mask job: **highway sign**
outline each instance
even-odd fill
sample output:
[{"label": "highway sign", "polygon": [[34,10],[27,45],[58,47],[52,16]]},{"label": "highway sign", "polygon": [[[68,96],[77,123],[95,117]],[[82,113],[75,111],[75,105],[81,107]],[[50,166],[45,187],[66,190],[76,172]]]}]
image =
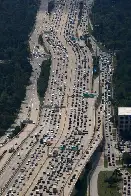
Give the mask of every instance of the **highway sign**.
[{"label": "highway sign", "polygon": [[83,96],[85,98],[94,98],[96,95],[97,94],[91,93],[84,93]]}]

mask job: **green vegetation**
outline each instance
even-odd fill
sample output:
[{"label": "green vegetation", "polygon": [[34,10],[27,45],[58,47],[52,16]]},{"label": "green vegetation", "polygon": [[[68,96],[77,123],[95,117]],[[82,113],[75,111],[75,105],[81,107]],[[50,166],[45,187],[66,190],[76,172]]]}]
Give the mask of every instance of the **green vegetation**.
[{"label": "green vegetation", "polygon": [[88,31],[90,35],[91,35],[93,31],[92,30],[90,22],[88,22]]},{"label": "green vegetation", "polygon": [[91,53],[95,52],[94,51],[92,47],[91,40],[90,42],[89,36],[86,40],[85,38],[85,43],[87,47],[88,47]]},{"label": "green vegetation", "polygon": [[127,170],[131,175],[131,168],[127,168]]},{"label": "green vegetation", "polygon": [[[115,70],[113,79],[114,87],[114,101],[113,99],[115,110],[115,117],[117,114],[117,107],[121,106],[130,107],[131,105],[131,50],[131,1],[129,0],[112,0],[114,1],[108,0],[95,0],[94,5],[92,11],[91,19],[94,27],[93,34],[97,40],[98,41],[103,45],[112,52],[113,55],[115,55],[115,64],[117,61],[117,66],[114,66]],[[130,139],[131,139],[131,130],[128,134],[127,132],[122,133],[123,138]]]},{"label": "green vegetation", "polygon": [[13,132],[12,133],[11,138],[12,138],[18,134],[21,130],[20,126],[16,126]]},{"label": "green vegetation", "polygon": [[115,67],[116,69],[117,64],[117,60],[115,55],[114,54],[112,61],[114,69]]},{"label": "green vegetation", "polygon": [[42,47],[43,45],[44,50],[48,55],[49,53],[49,52],[45,45],[42,35],[41,33],[38,38],[38,45],[39,43]]},{"label": "green vegetation", "polygon": [[100,87],[100,91],[97,97],[95,104],[95,108],[98,109],[99,105],[100,107],[102,97],[102,93],[100,92],[102,92],[101,88],[103,87]]},{"label": "green vegetation", "polygon": [[31,74],[32,69],[29,61],[30,55],[29,53],[30,51],[28,43],[29,35],[33,28],[34,23],[36,14],[39,6],[40,1],[32,0],[5,0],[1,0],[0,3],[0,135],[3,135],[6,129],[10,127],[16,117],[20,107],[21,101],[24,99],[26,87],[29,81],[29,78]]},{"label": "green vegetation", "polygon": [[99,56],[93,56],[93,65],[98,67],[99,65]]},{"label": "green vegetation", "polygon": [[98,176],[98,192],[99,196],[121,196],[121,194],[119,192],[119,183],[121,180],[121,176],[117,171],[116,169],[114,172],[110,171],[101,171]]},{"label": "green vegetation", "polygon": [[116,160],[116,165],[122,165],[123,164],[122,159],[118,159],[120,160]]},{"label": "green vegetation", "polygon": [[126,152],[124,152],[122,156],[123,165],[124,164],[128,165],[127,166],[128,168],[130,164],[131,166],[131,157],[130,153]]},{"label": "green vegetation", "polygon": [[54,0],[52,0],[48,2],[48,12],[50,15],[55,6],[55,4]]},{"label": "green vegetation", "polygon": [[96,79],[97,76],[99,76],[99,70],[100,72],[99,65],[99,56],[93,56],[93,75]]},{"label": "green vegetation", "polygon": [[44,99],[44,95],[48,86],[48,82],[50,73],[51,59],[51,58],[48,59],[43,61],[41,67],[41,72],[37,82],[38,89],[37,89],[39,97],[41,101]]},{"label": "green vegetation", "polygon": [[108,161],[106,155],[104,158],[104,167],[107,168],[108,168]]},{"label": "green vegetation", "polygon": [[9,134],[9,138],[11,139],[19,134],[25,126],[25,124],[22,125],[24,126],[16,126],[13,131]]},{"label": "green vegetation", "polygon": [[78,17],[78,22],[77,26],[79,26],[81,22],[82,13],[83,9],[83,2],[81,0],[79,3],[79,11],[80,9]]},{"label": "green vegetation", "polygon": [[43,43],[43,38],[41,33],[38,38],[38,44],[43,45],[44,41]]}]

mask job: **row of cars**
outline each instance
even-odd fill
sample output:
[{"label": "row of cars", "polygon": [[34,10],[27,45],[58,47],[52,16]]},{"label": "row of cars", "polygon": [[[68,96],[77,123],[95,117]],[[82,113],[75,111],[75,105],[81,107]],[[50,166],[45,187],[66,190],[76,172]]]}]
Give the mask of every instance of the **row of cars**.
[{"label": "row of cars", "polygon": [[125,171],[123,173],[123,193],[122,191],[123,196],[130,196],[131,194],[131,176],[129,172]]},{"label": "row of cars", "polygon": [[[71,45],[72,51],[72,57],[74,54],[75,64],[72,68],[72,75],[66,73],[71,73],[69,66],[64,63],[58,66],[64,65],[68,67],[68,71],[63,74],[63,77],[69,81],[65,83],[65,90],[67,90],[69,98],[68,99],[68,105],[72,108],[66,108],[66,118],[65,122],[64,131],[63,130],[64,135],[63,139],[59,140],[58,143],[57,156],[54,157],[53,155],[54,149],[50,155],[50,159],[49,164],[46,168],[42,167],[41,174],[36,182],[36,184],[29,195],[36,195],[34,194],[43,195],[59,195],[63,193],[66,182],[68,186],[71,187],[75,180],[78,171],[77,169],[68,183],[68,178],[73,170],[75,169],[76,161],[80,159],[83,151],[89,142],[92,134],[92,120],[93,112],[94,100],[90,100],[88,103],[88,100],[83,98],[82,96],[86,89],[90,89],[90,68],[88,62],[86,49],[78,50],[76,44],[71,41],[70,36],[73,33],[75,33],[75,29],[72,29],[72,22],[69,20],[64,28],[64,36],[67,41],[67,44]],[[52,27],[53,30],[51,35],[54,41],[60,38],[57,35],[55,30],[57,26],[55,22],[57,18],[58,28],[60,27],[60,17],[62,15],[60,11],[56,11],[54,15],[55,15],[53,23],[54,23],[54,27]],[[71,1],[70,4],[68,16],[72,18],[72,21],[75,21],[77,6],[78,3]],[[53,44],[53,40],[51,43],[53,53],[54,61],[59,63],[61,55],[56,56],[60,52],[57,47],[61,45],[59,40],[59,45]],[[64,58],[69,56],[71,54],[65,53]],[[68,48],[60,50],[64,53],[65,49],[68,53]],[[86,62],[83,62],[83,59],[86,59]],[[88,114],[90,108],[90,116]],[[68,29],[68,34],[66,30],[66,29]],[[86,133],[86,138],[84,137]],[[87,105],[90,104],[90,107]],[[60,16],[56,16],[59,14]]]},{"label": "row of cars", "polygon": [[[43,154],[43,150],[42,150],[44,146],[39,146],[39,141],[36,142],[36,139],[33,135],[33,141],[32,145],[28,144],[28,141],[27,143],[28,147],[22,147],[19,151],[18,156],[19,157],[15,160],[16,164],[11,166],[12,172],[14,177],[11,182],[15,181],[14,182],[7,192],[7,195],[17,195],[21,194],[24,189],[23,188],[25,185],[26,181],[30,181],[31,178],[28,177],[32,176],[33,172],[36,168],[40,166],[41,156],[47,157],[47,153],[46,155]],[[60,116],[61,118],[60,113],[54,113],[52,109],[43,108],[41,116],[43,116],[40,121],[40,125],[39,126],[36,130],[39,136],[39,138],[43,137],[43,139],[46,139],[46,137],[50,138],[50,140],[55,137],[55,133],[56,133],[59,128]],[[50,82],[47,90],[48,94],[48,95],[45,96],[45,103],[49,103],[50,105],[50,101],[54,103],[59,104],[59,102],[61,102],[63,96],[61,91],[54,87],[62,84],[63,88],[63,84],[62,73],[59,78],[59,76],[56,76],[60,73],[64,71],[65,67],[64,66],[61,70],[62,66],[60,69],[61,69],[57,75],[55,75],[57,82],[56,84],[55,81],[54,74],[50,75]],[[26,168],[24,174],[20,172],[20,174],[19,175],[15,177],[16,170],[19,168],[24,166]],[[3,190],[7,189],[5,185],[8,183],[8,178],[6,175],[6,180],[4,180],[4,182],[1,187]],[[52,72],[53,74],[55,70],[59,70],[59,64],[58,66],[56,63],[55,67],[53,64],[52,68]],[[23,159],[24,161],[26,155],[28,155],[28,159],[27,160],[23,162]],[[55,130],[54,134],[52,134],[50,130]],[[53,96],[54,91],[57,97]],[[21,179],[21,175],[24,175],[24,178]],[[33,154],[37,154],[37,155],[33,157]],[[39,150],[36,153],[35,149]],[[32,138],[29,139],[32,141]],[[31,151],[31,154],[28,153]],[[4,175],[3,173],[3,177],[4,179]],[[46,133],[46,136],[42,136],[45,135]],[[53,81],[53,86],[52,84]],[[44,133],[43,131],[44,128]]]},{"label": "row of cars", "polygon": [[[14,182],[10,188],[7,194],[8,195],[17,195],[21,194],[24,190],[25,183],[31,180],[32,176],[35,171],[35,169],[39,167],[41,163],[41,159],[44,155],[44,160],[47,156],[47,153],[45,156],[43,151],[44,145],[39,145],[37,141],[37,145],[31,150],[32,153],[28,156],[28,160],[22,164],[23,168],[25,168],[25,170],[19,173],[19,174],[15,179],[14,177]],[[50,106],[53,102],[54,106],[56,104],[60,104],[63,97],[63,90],[64,92],[63,85],[63,77],[64,69],[66,69],[65,65],[64,67],[58,65],[61,64],[63,60],[66,61],[63,58],[58,61],[59,62],[58,64],[54,62],[53,63],[51,72],[50,81],[47,91],[49,93],[45,96],[45,100]],[[52,140],[57,134],[57,130],[59,129],[59,125],[61,116],[60,113],[54,113],[53,109],[43,108],[42,113],[43,118],[41,118],[40,123],[40,128],[38,136],[40,138],[42,137],[45,141],[48,136],[48,139]],[[21,150],[18,156],[19,162],[18,166],[23,159],[22,158],[22,153]],[[56,44],[54,41],[54,46],[59,44],[59,49],[57,50],[60,50],[62,46],[58,41],[58,44],[56,39]],[[14,171],[18,168],[14,167],[13,166],[12,171],[16,172]],[[56,51],[54,47],[53,46],[54,52]],[[62,87],[61,91],[59,88],[61,88]],[[23,151],[24,149],[25,148],[21,149]],[[53,130],[53,134],[51,130]],[[37,150],[37,151],[34,150],[38,149]],[[44,133],[43,131],[44,128]]]},{"label": "row of cars", "polygon": [[113,125],[110,119],[111,119],[112,115],[111,101],[112,91],[111,87],[112,77],[112,65],[111,60],[112,62],[111,56],[110,54],[102,53],[100,57],[101,73],[101,80],[103,85],[102,88],[102,102],[104,110],[104,130],[106,142],[105,151],[105,157],[107,158],[108,166],[115,166],[116,164],[116,159],[115,144],[113,136],[113,132],[112,131]]},{"label": "row of cars", "polygon": [[[94,107],[95,99],[87,99],[83,98],[83,94],[86,90],[91,91],[92,83],[92,70],[89,64],[88,54],[89,55],[87,48],[80,48],[76,42],[71,40],[72,34],[75,38],[75,34],[77,25],[77,15],[79,11],[78,7],[79,1],[70,1],[66,2],[68,10],[68,15],[66,24],[62,24],[61,18],[64,14],[65,7],[62,1],[59,1],[55,7],[55,13],[50,18],[50,22],[46,24],[46,30],[50,30],[50,34],[46,37],[45,41],[49,44],[50,51],[52,55],[52,63],[48,88],[44,100],[43,108],[41,109],[40,122],[36,130],[37,135],[29,137],[29,145],[22,148],[17,155],[16,163],[18,166],[13,167],[12,171],[14,176],[9,183],[4,192],[7,196],[12,195],[12,196],[19,195],[59,195],[64,193],[64,188],[67,184],[68,190],[72,187],[77,178],[80,166],[81,168],[88,155],[99,142],[99,129],[101,125],[101,121],[99,116],[98,123],[98,129],[96,134],[94,136],[94,114],[95,110]],[[58,35],[58,29],[64,29],[64,36],[65,40]],[[88,145],[90,145],[90,147],[86,154],[82,154],[85,152]],[[64,44],[66,39],[66,47]],[[46,142],[50,140],[50,144]],[[71,60],[73,57],[73,64]],[[48,106],[50,107],[44,107],[44,105]],[[73,175],[70,174],[74,171]],[[49,17],[48,13],[46,17]],[[77,161],[79,164],[76,165]]]}]

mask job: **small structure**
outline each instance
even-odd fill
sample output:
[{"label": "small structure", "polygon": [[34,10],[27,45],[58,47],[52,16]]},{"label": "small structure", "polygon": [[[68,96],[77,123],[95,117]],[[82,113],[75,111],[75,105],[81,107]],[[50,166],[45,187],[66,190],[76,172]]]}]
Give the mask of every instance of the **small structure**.
[{"label": "small structure", "polygon": [[126,131],[130,131],[131,129],[131,107],[118,107],[118,131],[121,132]]}]

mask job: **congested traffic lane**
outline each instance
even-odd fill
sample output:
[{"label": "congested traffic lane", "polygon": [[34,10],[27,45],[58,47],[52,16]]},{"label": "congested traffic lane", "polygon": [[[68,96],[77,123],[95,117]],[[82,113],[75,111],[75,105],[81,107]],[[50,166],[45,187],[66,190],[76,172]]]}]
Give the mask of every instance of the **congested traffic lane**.
[{"label": "congested traffic lane", "polygon": [[[55,100],[52,99],[51,102],[55,102],[56,99],[57,101],[57,97],[55,97]],[[50,95],[48,99],[49,101],[50,97]],[[60,84],[60,81],[57,82]],[[57,92],[56,96],[57,94],[58,94]],[[62,71],[63,71],[63,70],[62,69]],[[62,83],[62,80],[61,81]],[[57,84],[57,86],[58,86],[58,85]],[[52,88],[51,87],[51,89],[52,89]],[[57,104],[58,104],[58,103],[57,102]],[[63,116],[64,116],[64,115],[63,114]],[[49,124],[50,124],[50,123],[49,122]]]},{"label": "congested traffic lane", "polygon": [[[40,53],[36,52],[34,56],[33,54],[35,49],[38,44],[38,38],[39,34],[41,31],[39,27],[43,25],[43,21],[40,20],[41,19],[41,15],[39,13],[44,9],[45,11],[47,8],[48,2],[44,2],[42,1],[40,8],[40,12],[39,11],[37,17],[36,21],[38,21],[38,20],[40,21],[36,23],[35,29],[31,35],[31,37],[29,41],[31,53],[32,53],[32,59],[30,59],[30,62],[32,66],[33,71],[30,80],[31,84],[27,87],[26,96],[24,101],[21,106],[20,112],[16,120],[16,124],[20,125],[20,122],[27,119],[27,118],[31,119],[34,123],[37,123],[39,116],[39,101],[37,93],[37,79],[39,76],[40,70],[40,66],[43,60],[43,58]],[[18,146],[24,141],[35,126],[35,124],[33,125],[28,125],[27,128],[23,129],[23,133],[22,131],[18,136],[13,138],[14,139],[9,140],[7,144],[0,148],[0,154],[2,154],[6,149],[7,151],[11,148],[16,146],[15,144],[17,143],[17,147]],[[1,170],[5,163],[8,159],[9,159],[12,154],[13,153],[6,153],[2,160],[1,161],[0,168]],[[5,139],[8,140],[4,136],[0,142],[3,143],[4,143]],[[43,20],[43,15],[45,16],[47,15],[43,12],[42,18]],[[31,109],[29,113],[29,108]]]},{"label": "congested traffic lane", "polygon": [[[39,176],[39,177],[41,179],[36,179],[34,183],[33,181],[33,185],[37,184],[37,185],[41,185],[39,187],[43,187],[43,185],[40,184],[42,180],[42,184],[44,180],[44,182],[46,185],[44,185],[45,188],[45,193],[47,193],[47,196],[49,192],[50,196],[52,194],[51,190],[48,189],[52,189],[53,184],[55,179],[53,179],[52,178],[52,174],[48,173],[46,176],[46,171],[43,176]],[[64,152],[64,154],[62,152],[58,155],[59,158],[59,156],[61,157],[60,160],[57,160],[56,158],[56,162],[59,162],[59,164],[62,160],[62,165],[64,165],[65,161],[64,163],[65,159],[63,162],[64,156],[65,153],[66,154],[68,155],[68,150]],[[58,167],[58,163],[56,164],[56,168],[60,168],[58,170],[59,171],[55,171],[56,175],[56,178],[58,174],[56,173],[60,172],[60,176],[61,178],[61,174],[65,180],[67,177],[67,175],[63,176],[64,175],[64,171],[61,173],[59,170],[61,168]],[[68,132],[67,135],[69,135],[69,138],[65,137],[67,138],[66,141],[67,143],[65,143],[66,147],[68,143],[69,144],[70,140],[70,136],[72,139],[73,135],[73,132],[69,133],[71,132]],[[40,189],[37,187],[39,186],[36,187],[32,190],[33,192],[31,194],[36,193],[33,191],[39,192],[39,193],[43,194],[42,193],[41,191],[44,191],[44,190],[40,190]],[[57,184],[61,184],[57,186],[61,188],[60,189],[59,191],[60,191],[62,187],[62,183],[66,182],[64,181],[60,181],[62,180],[58,179],[57,180]],[[73,158],[72,155],[71,151],[69,154],[71,156],[71,160]],[[71,129],[70,125],[69,127],[69,131]],[[61,145],[61,140],[59,140],[59,141]],[[76,105],[76,109],[77,107],[79,105]],[[46,180],[47,178],[46,183],[45,182],[45,178]],[[51,162],[53,162],[53,157],[52,160]],[[49,187],[46,186],[49,184]],[[49,175],[49,178],[51,178],[51,179],[49,179],[48,178]],[[55,162],[53,165],[54,167]],[[66,164],[65,167],[63,168],[66,168]],[[27,194],[28,196],[29,191]],[[73,154],[75,154],[74,151]],[[59,181],[61,182],[59,183],[58,183]],[[72,99],[74,98],[69,98]],[[72,165],[74,166],[73,163]],[[50,168],[49,171],[51,170]],[[81,141],[80,143],[82,143]],[[40,173],[42,173],[41,171]],[[38,182],[36,181],[38,180]],[[51,182],[49,181],[51,180]],[[82,91],[81,92],[82,94]],[[80,113],[79,114],[80,116]],[[71,142],[72,144],[72,141]],[[75,162],[74,163],[75,165]]]},{"label": "congested traffic lane", "polygon": [[[12,159],[12,164],[14,159],[15,160],[17,160],[15,156],[13,160]],[[6,169],[6,172],[8,172],[8,169]],[[29,145],[28,143],[27,146]],[[25,151],[24,153],[26,153]],[[13,166],[13,164],[11,165]],[[22,160],[22,157],[21,158]],[[14,166],[15,166],[15,165],[14,164]],[[3,173],[3,175],[4,175],[4,174]],[[7,175],[6,174],[6,176],[7,176]],[[4,178],[3,177],[3,179],[4,179]],[[2,182],[1,181],[1,183],[2,183]],[[3,186],[3,185],[2,184],[2,186]]]},{"label": "congested traffic lane", "polygon": [[123,195],[124,196],[130,196],[131,194],[131,176],[129,172],[125,170],[122,171],[123,177],[122,175],[123,179],[123,193],[122,191]]},{"label": "congested traffic lane", "polygon": [[[31,156],[29,155],[28,161],[23,163],[19,169],[24,168],[24,174],[20,173],[13,179],[15,183],[11,182],[12,186],[8,192],[10,192],[15,195],[29,195],[32,189],[32,194],[45,192],[45,194],[50,195],[53,193],[53,188],[54,182],[56,182],[59,194],[62,188],[66,182],[70,173],[76,166],[76,158],[80,159],[82,153],[86,148],[94,135],[94,116],[95,111],[94,106],[95,99],[83,99],[83,93],[88,90],[90,93],[92,85],[91,71],[89,71],[87,75],[87,70],[91,70],[87,57],[87,51],[82,52],[80,48],[78,49],[75,43],[71,39],[71,35],[75,33],[77,26],[78,2],[71,2],[68,8],[68,15],[72,17],[73,25],[68,28],[68,21],[64,26],[60,24],[67,20],[60,20],[60,17],[53,18],[50,28],[51,28],[51,35],[45,40],[48,42],[52,56],[52,64],[49,85],[45,96],[44,105],[45,105],[41,113],[39,127],[42,127],[39,131],[39,138],[47,141],[47,137],[52,144],[49,150],[49,153],[54,152],[56,146],[58,150],[58,157],[47,157],[47,153],[42,152],[42,148],[46,152],[48,149],[47,145],[40,145],[38,142],[31,151]],[[57,15],[61,16],[65,10],[59,5],[55,7]],[[59,110],[55,111],[55,105],[58,106],[62,105],[65,108],[59,108]],[[63,33],[57,34],[56,30],[60,27]],[[65,29],[69,29],[70,30],[68,34],[63,36]],[[62,151],[58,148],[62,145],[67,147]],[[75,146],[79,150],[72,150]],[[87,60],[83,63],[82,59],[86,59]],[[50,108],[44,108],[48,105]],[[66,41],[62,38],[66,37]],[[44,186],[40,183],[46,184]]]},{"label": "congested traffic lane", "polygon": [[111,56],[110,54],[102,53],[100,57],[101,75],[101,80],[103,85],[102,88],[102,93],[103,91],[102,98],[102,102],[104,110],[104,130],[106,144],[105,145],[105,157],[107,157],[108,165],[108,166],[115,167],[116,165],[116,158],[115,141],[113,135],[112,128],[113,130],[113,124],[110,119],[111,119],[112,115],[111,102],[111,95],[112,97],[111,91],[112,73],[112,61]]}]

